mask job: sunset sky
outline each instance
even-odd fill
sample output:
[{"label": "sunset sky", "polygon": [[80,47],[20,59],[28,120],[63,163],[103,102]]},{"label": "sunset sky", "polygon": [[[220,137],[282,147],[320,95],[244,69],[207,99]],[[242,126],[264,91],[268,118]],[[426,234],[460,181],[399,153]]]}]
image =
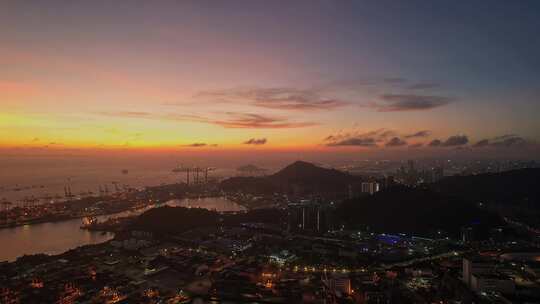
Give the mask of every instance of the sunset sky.
[{"label": "sunset sky", "polygon": [[132,149],[240,150],[244,149],[342,151],[425,149],[431,151],[460,148],[485,151],[503,150],[537,151],[540,132],[540,4],[536,1],[447,1],[443,2],[423,1],[197,1],[1,1],[0,9],[0,149]]}]

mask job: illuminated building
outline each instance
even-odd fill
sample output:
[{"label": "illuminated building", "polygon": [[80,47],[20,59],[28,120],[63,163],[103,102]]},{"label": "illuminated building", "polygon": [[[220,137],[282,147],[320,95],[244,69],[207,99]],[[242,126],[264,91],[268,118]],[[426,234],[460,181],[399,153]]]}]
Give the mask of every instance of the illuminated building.
[{"label": "illuminated building", "polygon": [[362,192],[363,193],[367,193],[371,195],[372,195],[380,190],[379,184],[375,182],[365,182],[361,184]]},{"label": "illuminated building", "polygon": [[309,231],[321,233],[328,231],[331,220],[331,213],[328,206],[316,203],[306,203],[302,204],[289,205],[288,216],[288,225],[290,230],[295,231]]}]

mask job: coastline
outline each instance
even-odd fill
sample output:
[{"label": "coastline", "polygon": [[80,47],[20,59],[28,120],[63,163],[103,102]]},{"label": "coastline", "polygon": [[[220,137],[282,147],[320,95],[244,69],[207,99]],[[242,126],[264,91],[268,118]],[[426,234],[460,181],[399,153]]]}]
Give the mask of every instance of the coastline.
[{"label": "coastline", "polygon": [[[59,254],[68,250],[73,249],[90,244],[98,244],[107,241],[116,234],[114,230],[106,229],[81,229],[82,221],[76,219],[82,216],[73,216],[66,219],[55,219],[56,224],[48,225],[43,223],[52,221],[35,221],[27,227],[22,226],[18,226],[11,228],[0,229],[1,235],[4,241],[11,244],[10,249],[2,253],[0,260],[13,261],[17,258],[23,255],[32,255],[41,253],[52,254]],[[229,203],[225,204],[219,201],[226,200],[225,195],[218,195],[204,196],[209,198],[208,202],[198,201],[198,196],[190,196],[192,207],[197,208],[198,207],[212,210],[214,205],[210,202],[215,198],[217,200],[216,205],[218,209],[226,213],[227,208],[233,208],[230,210],[238,210],[241,206],[244,211],[248,208],[229,200]],[[116,217],[116,212],[103,212],[99,215],[112,215],[109,217],[102,217],[98,219],[104,223],[109,219],[114,219],[118,218],[119,222],[126,223],[125,220],[132,216],[136,216],[137,212],[133,213],[129,212],[120,214]],[[133,210],[145,211],[149,208],[147,204],[141,209],[124,209],[124,211]],[[188,204],[183,200],[187,197],[183,196],[179,199],[182,204]],[[162,204],[152,205],[152,207],[158,207],[167,203]],[[229,204],[237,205],[237,207],[229,207]],[[174,207],[175,201],[169,203]],[[106,236],[102,233],[106,231]]]},{"label": "coastline", "polygon": [[133,208],[129,208],[111,211],[106,211],[83,215],[69,215],[57,217],[53,218],[54,219],[48,218],[41,218],[32,220],[25,222],[19,222],[7,224],[0,224],[0,229],[6,229],[19,227],[24,226],[34,225],[46,223],[53,223],[67,221],[75,219],[81,219],[86,217],[99,216],[113,215],[129,211],[136,211],[144,208],[148,206],[143,207]]},{"label": "coastline", "polygon": [[[22,222],[14,222],[7,224],[0,224],[0,229],[7,229],[25,226],[35,225],[47,223],[53,223],[67,221],[75,219],[81,219],[87,217],[103,216],[119,214],[120,213],[132,211],[138,211],[147,208],[152,205],[155,205],[156,203],[140,206],[124,208],[121,208],[117,210],[109,211],[98,212],[90,214],[71,215],[67,215],[52,217],[46,217],[34,219],[28,221]],[[168,201],[177,200],[187,199],[202,198],[224,198],[238,205],[243,207],[247,210],[257,209],[258,207],[254,206],[243,200],[240,200],[233,196],[223,195],[205,195],[201,196],[187,196],[180,198],[173,198]],[[166,204],[167,202],[163,203]]]}]

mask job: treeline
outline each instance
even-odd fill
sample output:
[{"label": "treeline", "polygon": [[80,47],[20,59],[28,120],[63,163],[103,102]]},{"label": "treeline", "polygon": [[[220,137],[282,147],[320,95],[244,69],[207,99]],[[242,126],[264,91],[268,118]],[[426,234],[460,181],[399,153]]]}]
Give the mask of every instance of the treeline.
[{"label": "treeline", "polygon": [[283,211],[278,209],[261,209],[251,210],[245,213],[231,214],[221,214],[217,212],[201,208],[195,208],[173,207],[166,206],[152,209],[142,214],[128,227],[132,230],[140,230],[158,233],[182,233],[197,228],[239,225],[243,223],[262,223],[276,225],[281,225],[285,215]]}]

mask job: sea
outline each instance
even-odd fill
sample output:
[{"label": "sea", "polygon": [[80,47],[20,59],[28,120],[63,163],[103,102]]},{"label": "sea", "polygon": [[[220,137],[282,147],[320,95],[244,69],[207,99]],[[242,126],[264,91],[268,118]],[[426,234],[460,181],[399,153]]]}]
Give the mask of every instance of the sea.
[{"label": "sea", "polygon": [[[124,187],[138,188],[186,181],[186,173],[175,173],[171,170],[180,165],[204,167],[205,163],[183,162],[176,158],[128,157],[117,155],[106,158],[96,158],[81,156],[15,156],[0,156],[0,201],[8,201],[12,203],[11,207],[23,205],[30,199],[40,203],[50,202],[56,195],[64,199],[66,188],[70,189],[72,194],[84,196],[89,192],[96,194],[101,190],[115,191]],[[48,254],[58,254],[83,245],[102,243],[115,237],[110,233],[93,232],[81,229],[81,218],[57,222],[36,224],[0,229],[0,261],[12,261],[23,255],[43,253]],[[197,207],[220,211],[237,211],[245,208],[222,197],[211,198],[184,200],[174,200],[166,203],[172,206]],[[234,169],[217,168],[209,173],[210,178],[223,178],[234,174]],[[100,221],[112,217],[132,215],[129,211],[116,214],[101,216]]]},{"label": "sea", "polygon": [[[23,255],[38,254],[59,254],[68,250],[81,246],[106,242],[114,237],[114,233],[105,233],[81,229],[82,219],[71,219],[64,221],[43,223],[0,229],[0,244],[2,244],[0,251],[0,261],[13,261],[17,258]],[[239,211],[246,210],[246,208],[238,204],[223,197],[208,197],[210,198],[172,200],[165,204],[169,206],[178,206],[192,208],[203,208],[220,212],[225,211]],[[135,216],[149,209],[121,212],[115,214],[99,216],[98,221],[104,221],[110,218],[130,216]]]},{"label": "sea", "polygon": [[[14,156],[0,156],[0,201],[9,201],[15,206],[24,204],[24,200],[35,199],[41,202],[48,202],[53,197],[59,196],[64,197],[68,188],[74,196],[85,196],[89,193],[98,194],[102,191],[114,192],[128,187],[139,188],[186,181],[186,173],[173,173],[173,169],[178,166],[185,166],[210,167],[211,164],[200,163],[183,163],[181,159],[172,158],[134,157],[124,157],[117,155],[108,158],[102,157],[98,158],[79,156],[50,156],[46,157],[40,156],[33,157],[29,156],[22,157]],[[209,173],[209,178],[215,178],[219,179],[236,174],[234,168],[213,168]],[[201,173],[200,178],[204,178]]]}]

